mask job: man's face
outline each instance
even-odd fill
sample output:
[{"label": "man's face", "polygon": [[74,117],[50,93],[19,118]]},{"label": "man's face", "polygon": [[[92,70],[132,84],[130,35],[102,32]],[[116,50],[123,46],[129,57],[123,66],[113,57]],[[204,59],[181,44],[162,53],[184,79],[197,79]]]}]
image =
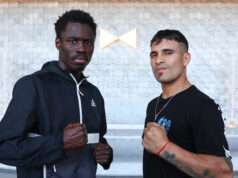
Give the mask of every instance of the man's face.
[{"label": "man's face", "polygon": [[93,31],[89,25],[73,22],[69,22],[66,27],[65,31],[61,33],[61,39],[57,38],[56,39],[56,46],[59,51],[59,59],[61,68],[67,68],[73,72],[77,72],[81,73],[83,71],[90,61],[94,50],[95,35],[94,35]]},{"label": "man's face", "polygon": [[163,39],[160,43],[154,42],[151,46],[151,51],[150,56],[152,69],[155,77],[157,81],[163,84],[167,84],[175,82],[182,78],[186,77],[186,65],[189,63],[190,57],[189,53],[182,53],[178,42],[174,40],[169,40]]}]

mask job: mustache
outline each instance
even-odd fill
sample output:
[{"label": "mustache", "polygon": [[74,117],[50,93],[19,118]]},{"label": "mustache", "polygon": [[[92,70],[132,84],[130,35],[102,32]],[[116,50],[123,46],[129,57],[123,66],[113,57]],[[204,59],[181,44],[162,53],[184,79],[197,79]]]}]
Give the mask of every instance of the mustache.
[{"label": "mustache", "polygon": [[164,64],[161,64],[156,67],[158,68],[169,68],[169,66]]},{"label": "mustache", "polygon": [[77,54],[76,56],[72,57],[72,60],[80,59],[88,61],[89,60],[87,56],[85,54],[81,53]]}]

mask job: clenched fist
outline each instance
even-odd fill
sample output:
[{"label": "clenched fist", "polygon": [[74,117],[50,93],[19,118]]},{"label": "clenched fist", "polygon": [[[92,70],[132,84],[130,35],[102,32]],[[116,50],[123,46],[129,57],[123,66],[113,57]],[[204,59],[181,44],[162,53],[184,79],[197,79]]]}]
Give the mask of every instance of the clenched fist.
[{"label": "clenched fist", "polygon": [[112,152],[111,147],[107,144],[97,143],[94,148],[94,155],[96,162],[102,165],[102,166],[107,163],[109,162]]},{"label": "clenched fist", "polygon": [[164,127],[157,124],[158,123],[153,122],[149,122],[144,130],[144,137],[142,143],[142,144],[147,151],[155,154],[168,142],[168,138]]},{"label": "clenched fist", "polygon": [[64,145],[64,149],[75,149],[84,146],[86,144],[87,144],[88,139],[87,136],[87,132],[86,128],[84,124],[76,123],[72,123],[67,125],[64,130],[63,141]]}]

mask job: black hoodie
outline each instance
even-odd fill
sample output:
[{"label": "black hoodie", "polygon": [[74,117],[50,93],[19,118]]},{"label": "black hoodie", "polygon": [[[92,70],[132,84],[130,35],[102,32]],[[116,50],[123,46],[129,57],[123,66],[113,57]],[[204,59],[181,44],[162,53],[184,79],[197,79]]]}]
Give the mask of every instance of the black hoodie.
[{"label": "black hoodie", "polygon": [[[18,178],[43,178],[43,165],[49,165],[54,164],[63,159],[65,155],[63,148],[63,129],[70,123],[74,123],[82,121],[86,126],[88,133],[100,133],[100,143],[107,143],[104,136],[107,131],[103,97],[95,86],[88,82],[84,76],[82,76],[78,90],[76,84],[69,71],[60,69],[56,61],[45,63],[41,70],[24,77],[17,81],[14,87],[12,99],[4,116],[0,124],[0,162],[12,166],[17,166],[17,174]],[[29,133],[34,133],[40,135],[40,137],[28,137]],[[109,168],[109,164],[103,168]],[[80,114],[80,107],[82,111]],[[112,162],[112,154],[111,159]]]}]

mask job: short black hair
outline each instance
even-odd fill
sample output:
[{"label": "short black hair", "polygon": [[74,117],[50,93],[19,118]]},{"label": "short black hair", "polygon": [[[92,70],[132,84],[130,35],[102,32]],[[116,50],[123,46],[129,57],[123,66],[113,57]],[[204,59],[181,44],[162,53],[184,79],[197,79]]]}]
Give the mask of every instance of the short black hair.
[{"label": "short black hair", "polygon": [[151,45],[150,43],[151,46],[153,42],[159,43],[164,39],[170,40],[174,40],[177,41],[180,45],[180,49],[181,47],[183,48],[183,52],[188,52],[188,48],[189,48],[188,42],[184,35],[179,31],[177,30],[173,30],[167,29],[165,30],[161,30],[157,32],[154,36],[151,41]]},{"label": "short black hair", "polygon": [[83,11],[84,10],[69,10],[71,11],[67,11],[61,16],[59,16],[59,18],[54,25],[55,25],[55,27],[56,37],[60,39],[61,37],[61,33],[65,31],[66,27],[69,22],[77,22],[82,24],[86,24],[90,26],[91,27],[93,31],[95,36],[96,36],[96,31],[97,25],[94,21],[93,17],[88,13]]}]

